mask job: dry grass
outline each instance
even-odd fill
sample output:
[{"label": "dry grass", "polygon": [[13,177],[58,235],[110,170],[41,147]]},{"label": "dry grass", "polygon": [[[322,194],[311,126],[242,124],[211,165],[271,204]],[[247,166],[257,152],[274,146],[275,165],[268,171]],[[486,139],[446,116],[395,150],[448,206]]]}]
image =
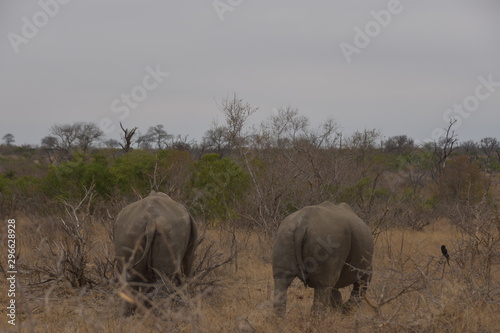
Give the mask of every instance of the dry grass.
[{"label": "dry grass", "polygon": [[[204,294],[190,295],[187,302],[165,298],[155,300],[155,310],[125,318],[120,316],[120,300],[114,291],[111,283],[101,283],[91,288],[75,289],[63,281],[53,281],[34,286],[27,283],[37,280],[28,272],[20,272],[17,299],[17,324],[14,328],[7,323],[3,304],[0,331],[25,332],[324,332],[435,332],[499,332],[500,271],[498,243],[478,247],[475,256],[468,255],[467,248],[471,237],[444,220],[428,225],[423,231],[393,229],[380,233],[376,240],[373,280],[367,296],[369,302],[363,302],[360,308],[349,315],[331,313],[324,317],[316,318],[311,316],[312,292],[296,280],[289,290],[288,313],[284,319],[276,318],[272,311],[273,282],[270,261],[272,239],[254,232],[239,231],[235,234],[238,241],[238,254],[235,261],[218,269],[216,276],[224,282],[217,287],[208,289]],[[37,236],[25,234],[30,230],[28,220],[19,220],[18,238],[22,240],[20,264],[50,265],[34,249]],[[211,230],[205,235],[216,244],[216,251],[228,253],[231,241],[228,232]],[[93,265],[93,257],[111,244],[104,228],[96,228],[92,234],[99,246],[91,247],[89,266]],[[489,274],[479,274],[482,261],[494,251]],[[446,244],[452,258],[448,267],[440,252],[441,244]],[[6,283],[1,283],[0,304],[7,303]],[[343,290],[344,298],[350,290]],[[2,253],[7,253],[2,245]]]}]

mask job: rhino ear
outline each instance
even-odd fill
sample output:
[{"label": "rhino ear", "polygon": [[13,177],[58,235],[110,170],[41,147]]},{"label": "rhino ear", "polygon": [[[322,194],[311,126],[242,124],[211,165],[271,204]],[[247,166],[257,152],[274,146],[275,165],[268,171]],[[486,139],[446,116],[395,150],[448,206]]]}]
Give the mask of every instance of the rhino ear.
[{"label": "rhino ear", "polygon": [[353,210],[350,205],[344,202],[340,203],[339,206],[340,206],[351,211],[353,211]]},{"label": "rhino ear", "polygon": [[158,194],[153,190],[151,190],[150,194],[147,196],[155,196]]}]

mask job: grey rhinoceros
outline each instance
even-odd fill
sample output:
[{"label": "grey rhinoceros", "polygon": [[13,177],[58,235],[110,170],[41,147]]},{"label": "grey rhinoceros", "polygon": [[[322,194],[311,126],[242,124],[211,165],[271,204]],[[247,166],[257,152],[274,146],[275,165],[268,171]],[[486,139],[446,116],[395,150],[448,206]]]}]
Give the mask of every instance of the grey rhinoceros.
[{"label": "grey rhinoceros", "polygon": [[[137,292],[141,286],[141,291],[148,291],[151,284],[161,277],[168,277],[176,286],[183,282],[184,277],[190,275],[193,262],[197,236],[197,231],[194,221],[186,209],[179,203],[171,199],[167,194],[152,191],[148,196],[123,208],[117,217],[114,227],[114,240],[116,255],[116,270],[119,275],[125,273],[126,281],[128,285],[126,290],[130,291],[130,287]],[[137,307],[128,294],[123,298],[129,298],[125,308],[125,315],[131,315]]]},{"label": "grey rhinoceros", "polygon": [[[342,203],[338,205],[329,202],[325,202],[315,206],[307,206],[287,216],[280,224],[273,249],[272,260],[274,283],[274,308],[278,315],[283,316],[286,308],[286,296],[287,290],[292,281],[297,277],[303,281],[305,285],[314,288],[313,312],[329,307],[337,308],[341,307],[345,311],[360,303],[361,298],[366,289],[371,278],[371,272],[373,248],[373,240],[370,228],[357,216],[348,204]],[[342,299],[339,289],[353,284],[353,289],[349,299],[342,307]]]}]

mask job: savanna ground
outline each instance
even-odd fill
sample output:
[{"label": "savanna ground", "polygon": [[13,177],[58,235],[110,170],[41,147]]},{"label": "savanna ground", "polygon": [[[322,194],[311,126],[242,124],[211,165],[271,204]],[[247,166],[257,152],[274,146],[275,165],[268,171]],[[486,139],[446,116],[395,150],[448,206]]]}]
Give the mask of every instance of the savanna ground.
[{"label": "savanna ground", "polygon": [[[121,299],[118,295],[119,288],[110,280],[95,286],[76,289],[63,280],[38,284],[33,272],[18,271],[17,300],[17,318],[15,327],[7,324],[6,309],[3,305],[0,331],[23,332],[251,332],[388,332],[494,332],[500,330],[499,306],[500,264],[490,262],[498,248],[498,229],[491,223],[491,234],[476,232],[468,233],[452,225],[448,220],[438,220],[419,231],[397,228],[376,233],[373,279],[366,298],[359,309],[348,315],[329,313],[322,317],[311,317],[312,289],[305,288],[297,278],[289,290],[287,313],[284,319],[277,318],[272,311],[273,282],[270,261],[272,238],[253,231],[231,231],[218,228],[206,231],[199,252],[206,251],[206,245],[211,244],[217,248],[211,254],[223,254],[221,258],[212,255],[214,261],[233,253],[233,260],[217,269],[206,281],[211,285],[202,292],[180,291],[181,296],[174,300],[166,296],[156,296],[154,308],[127,318],[121,316]],[[21,216],[17,221],[17,235],[19,243],[19,264],[43,260],[36,252],[38,237],[29,233],[31,220]],[[95,227],[92,233],[97,240],[89,259],[112,250],[112,243],[104,227]],[[449,267],[440,251],[441,244],[447,244],[451,257]],[[6,284],[2,283],[0,302],[8,305]],[[349,290],[343,290],[343,298],[347,297]],[[2,252],[7,251],[2,241]],[[41,262],[37,262],[38,267],[44,266]]]}]

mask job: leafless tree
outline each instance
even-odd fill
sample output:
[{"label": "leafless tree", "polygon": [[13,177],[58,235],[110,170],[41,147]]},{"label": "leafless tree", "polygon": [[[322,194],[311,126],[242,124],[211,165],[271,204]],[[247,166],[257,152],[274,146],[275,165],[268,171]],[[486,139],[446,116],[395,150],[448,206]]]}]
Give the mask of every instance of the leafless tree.
[{"label": "leafless tree", "polygon": [[168,146],[172,149],[182,151],[190,151],[191,149],[195,144],[195,140],[189,139],[188,135],[181,136],[183,135],[177,135],[176,137],[172,136],[170,145]]},{"label": "leafless tree", "polygon": [[73,124],[57,124],[52,126],[50,130],[51,136],[52,137],[56,138],[56,143],[55,148],[69,155],[75,148],[80,148],[84,153],[88,151],[96,141],[100,140],[105,135],[99,128],[97,124],[90,122],[77,122]]},{"label": "leafless tree", "polygon": [[312,128],[307,117],[300,114],[296,108],[290,107],[280,108],[258,127],[254,127],[251,133],[245,132],[244,127],[247,119],[255,109],[235,97],[229,103],[225,103],[226,127],[229,134],[229,140],[249,175],[253,185],[248,214],[244,216],[261,229],[272,233],[282,218],[292,210],[301,206],[328,199],[328,190],[335,177],[336,169],[335,162],[336,152],[332,149],[336,146],[338,137],[338,126],[333,119],[329,119],[317,128]]},{"label": "leafless tree", "polygon": [[448,158],[456,148],[458,142],[458,138],[453,127],[457,123],[457,119],[450,118],[448,126],[444,129],[446,134],[438,140],[434,142],[433,147],[434,164],[432,176],[435,181],[439,182],[439,179],[444,169]]},{"label": "leafless tree", "polygon": [[245,137],[243,131],[243,129],[248,118],[258,110],[258,108],[254,108],[248,103],[244,102],[235,95],[234,93],[232,98],[227,98],[222,101],[221,110],[225,117],[226,123],[225,127],[227,132],[227,140],[230,144],[232,148],[241,149],[244,145]]},{"label": "leafless tree", "polygon": [[202,143],[201,145],[203,150],[209,150],[213,151],[218,154],[221,158],[228,154],[230,150],[230,144],[228,141],[228,132],[226,127],[219,125],[215,120],[212,124],[210,129],[206,131],[202,139]]},{"label": "leafless tree", "polygon": [[349,148],[358,149],[363,151],[372,150],[377,148],[377,140],[381,138],[381,134],[379,130],[375,129],[370,130],[366,129],[363,131],[355,131],[348,140],[347,144]]},{"label": "leafless tree", "polygon": [[472,140],[468,140],[468,141],[461,142],[459,148],[461,152],[468,154],[472,154],[477,155],[479,149],[477,143]]},{"label": "leafless tree", "polygon": [[92,147],[95,142],[101,139],[104,135],[103,131],[100,129],[96,123],[88,122],[79,122],[72,125],[75,127],[76,137],[78,144],[79,148],[85,153]]},{"label": "leafless tree", "polygon": [[108,139],[103,142],[105,146],[105,147],[110,148],[116,148],[120,147],[120,142],[118,140],[114,139]]},{"label": "leafless tree", "polygon": [[131,129],[125,129],[120,121],[120,126],[123,132],[121,136],[123,143],[124,144],[120,143],[120,145],[125,153],[129,152],[133,143],[133,138],[136,133],[137,127],[135,127]]},{"label": "leafless tree", "polygon": [[484,152],[488,159],[489,161],[496,153],[500,158],[500,145],[497,139],[492,137],[486,137],[480,140],[480,147],[483,152]]},{"label": "leafless tree", "polygon": [[142,136],[139,131],[138,136],[138,137],[136,141],[137,148],[149,150],[153,148],[152,147],[151,137],[146,134],[142,134]]},{"label": "leafless tree", "polygon": [[62,150],[69,154],[75,147],[77,143],[78,131],[78,126],[70,124],[56,124],[51,127],[50,132],[52,137],[56,138],[56,145],[57,149]]},{"label": "leafless tree", "polygon": [[91,234],[91,205],[96,195],[93,183],[88,187],[84,187],[84,192],[83,196],[75,201],[61,200],[61,206],[66,213],[55,221],[43,221],[46,223],[35,222],[34,226],[41,237],[41,242],[34,242],[34,248],[39,254],[40,260],[44,264],[37,262],[27,267],[34,277],[45,278],[43,282],[38,282],[38,284],[54,281],[68,281],[72,287],[78,287],[91,286],[97,282],[91,277],[89,262],[89,254],[90,250],[95,244]]},{"label": "leafless tree", "polygon": [[300,115],[298,109],[289,106],[284,108],[278,108],[275,114],[271,116],[268,120],[261,125],[262,130],[272,141],[272,146],[284,149],[293,147],[293,143],[305,138],[306,130],[309,125],[309,120],[306,116]]}]

